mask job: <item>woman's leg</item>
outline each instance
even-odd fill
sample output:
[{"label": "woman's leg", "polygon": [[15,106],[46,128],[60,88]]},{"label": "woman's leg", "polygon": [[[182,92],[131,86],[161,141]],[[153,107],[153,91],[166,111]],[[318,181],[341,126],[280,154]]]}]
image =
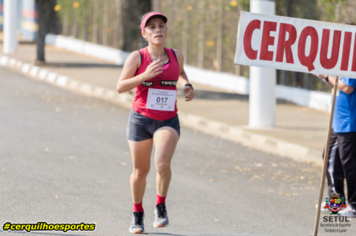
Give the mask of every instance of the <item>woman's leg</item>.
[{"label": "woman's leg", "polygon": [[149,172],[150,168],[150,158],[152,150],[153,140],[151,139],[138,142],[128,140],[129,145],[131,152],[132,159],[133,165],[133,172],[130,177],[130,181],[132,193],[133,203],[138,204],[142,202],[146,186],[146,178]]},{"label": "woman's leg", "polygon": [[170,168],[172,158],[179,138],[178,134],[176,130],[170,127],[163,127],[157,130],[156,130],[153,137],[153,141],[155,146],[155,163],[157,171],[156,181],[157,185],[157,194],[162,197],[166,197],[168,190],[171,178],[171,166]]}]

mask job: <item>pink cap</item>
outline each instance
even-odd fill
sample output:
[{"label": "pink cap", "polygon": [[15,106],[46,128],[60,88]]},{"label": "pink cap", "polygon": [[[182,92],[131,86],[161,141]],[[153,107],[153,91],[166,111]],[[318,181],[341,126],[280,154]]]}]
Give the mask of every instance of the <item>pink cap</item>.
[{"label": "pink cap", "polygon": [[167,20],[167,17],[162,14],[158,12],[151,12],[147,14],[141,22],[141,31],[144,31],[144,29],[149,19],[153,17],[154,16],[158,16],[163,19],[166,24]]}]

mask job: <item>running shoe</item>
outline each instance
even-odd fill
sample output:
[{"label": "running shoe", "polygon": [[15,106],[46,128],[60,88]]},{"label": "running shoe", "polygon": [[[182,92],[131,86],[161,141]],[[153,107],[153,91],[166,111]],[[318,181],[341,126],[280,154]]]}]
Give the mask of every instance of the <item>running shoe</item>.
[{"label": "running shoe", "polygon": [[140,234],[144,233],[144,213],[142,212],[133,212],[132,221],[129,229],[130,233],[136,234]]},{"label": "running shoe", "polygon": [[354,208],[350,205],[348,207],[340,211],[339,212],[340,215],[343,216],[349,217],[352,218],[356,218],[356,209]]},{"label": "running shoe", "polygon": [[157,204],[157,205],[154,211],[155,216],[155,220],[153,224],[155,228],[156,227],[167,227],[169,226],[169,222],[168,218],[165,204]]},{"label": "running shoe", "polygon": [[[327,208],[323,208],[326,206],[326,202],[324,201],[323,200],[320,210],[322,212],[327,212],[330,210]],[[318,208],[318,204],[316,204],[315,208],[316,206],[316,210]]]}]

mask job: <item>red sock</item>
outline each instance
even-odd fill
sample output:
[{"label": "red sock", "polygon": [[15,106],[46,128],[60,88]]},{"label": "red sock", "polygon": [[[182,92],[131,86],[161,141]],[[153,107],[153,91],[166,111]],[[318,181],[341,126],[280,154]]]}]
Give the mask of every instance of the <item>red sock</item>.
[{"label": "red sock", "polygon": [[137,212],[143,212],[142,202],[138,204],[135,204],[134,202],[134,211]]},{"label": "red sock", "polygon": [[165,204],[165,201],[166,197],[162,197],[157,194],[157,197],[156,206],[159,204]]}]

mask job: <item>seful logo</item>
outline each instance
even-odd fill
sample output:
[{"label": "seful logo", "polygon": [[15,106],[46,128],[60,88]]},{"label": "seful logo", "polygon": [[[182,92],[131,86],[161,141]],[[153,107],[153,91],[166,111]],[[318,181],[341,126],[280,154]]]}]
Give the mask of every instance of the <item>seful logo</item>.
[{"label": "seful logo", "polygon": [[331,211],[331,215],[339,215],[339,213],[338,212],[345,208],[346,208],[345,203],[344,205],[345,201],[344,197],[340,198],[339,194],[337,194],[335,193],[330,195],[330,202],[328,198],[326,198],[325,203],[326,201],[325,209],[327,208]]}]

